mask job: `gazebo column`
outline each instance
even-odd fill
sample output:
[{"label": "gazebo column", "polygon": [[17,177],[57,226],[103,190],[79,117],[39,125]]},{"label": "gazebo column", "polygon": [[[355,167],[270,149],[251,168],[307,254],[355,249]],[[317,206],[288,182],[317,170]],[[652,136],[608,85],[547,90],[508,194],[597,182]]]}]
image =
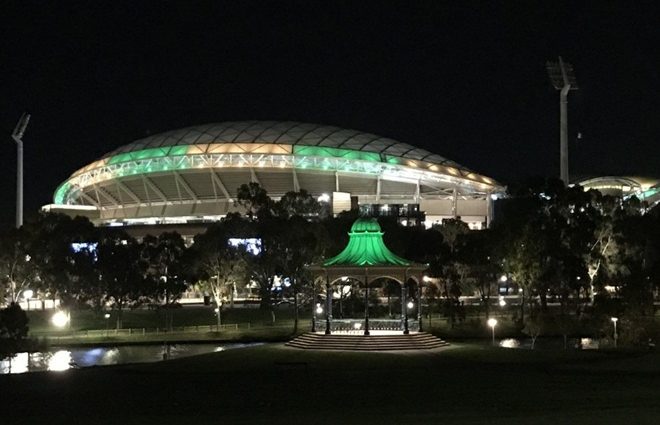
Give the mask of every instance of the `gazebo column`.
[{"label": "gazebo column", "polygon": [[421,279],[419,284],[418,282],[418,307],[417,311],[418,321],[418,331],[421,332],[423,331],[422,322],[422,294],[423,288],[421,281],[422,283]]},{"label": "gazebo column", "polygon": [[313,293],[312,300],[311,306],[312,304],[312,315],[311,328],[311,332],[314,333],[316,332],[316,301],[317,297],[316,294],[316,282],[314,279],[312,282],[312,289]]},{"label": "gazebo column", "polygon": [[407,290],[405,280],[401,287],[401,306],[402,310],[403,330],[403,334],[409,334],[408,320],[407,305]]},{"label": "gazebo column", "polygon": [[369,334],[370,336],[369,323],[369,280],[367,275],[365,273],[365,312],[364,331],[364,335],[368,336]]},{"label": "gazebo column", "polygon": [[327,335],[331,334],[332,307],[332,298],[333,294],[332,292],[332,288],[330,284],[329,278],[326,273],[326,325],[325,334]]}]

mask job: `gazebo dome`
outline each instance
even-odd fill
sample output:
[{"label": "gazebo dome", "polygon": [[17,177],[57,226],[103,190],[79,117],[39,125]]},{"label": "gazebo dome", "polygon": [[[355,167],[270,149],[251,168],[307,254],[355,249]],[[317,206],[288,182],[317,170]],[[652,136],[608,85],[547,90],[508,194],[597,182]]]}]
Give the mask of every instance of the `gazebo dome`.
[{"label": "gazebo dome", "polygon": [[381,228],[378,222],[375,218],[358,218],[354,223],[351,228],[351,233],[360,232],[381,232]]},{"label": "gazebo dome", "polygon": [[383,240],[383,233],[380,226],[375,218],[359,218],[353,224],[349,233],[349,243],[341,253],[336,256],[325,261],[324,266],[406,266],[410,266],[412,262],[398,256],[390,251],[385,244]]}]

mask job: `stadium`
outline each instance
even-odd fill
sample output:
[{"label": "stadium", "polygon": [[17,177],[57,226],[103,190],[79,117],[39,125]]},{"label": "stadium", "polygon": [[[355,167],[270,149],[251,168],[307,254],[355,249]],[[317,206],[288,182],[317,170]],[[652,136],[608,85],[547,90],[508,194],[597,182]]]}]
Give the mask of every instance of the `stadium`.
[{"label": "stadium", "polygon": [[603,195],[608,195],[625,199],[635,197],[646,204],[646,208],[650,209],[660,204],[660,180],[650,177],[628,176],[601,176],[597,177],[583,179],[576,182],[586,190],[593,189],[600,191]]},{"label": "stadium", "polygon": [[257,181],[275,200],[289,191],[305,190],[329,205],[333,214],[356,207],[374,215],[394,215],[404,224],[429,226],[446,218],[459,217],[476,230],[488,226],[492,212],[491,200],[505,189],[497,182],[441,156],[405,143],[372,134],[329,126],[293,122],[243,121],[200,125],[149,136],[118,148],[77,170],[56,189],[53,204],[45,206],[45,210],[88,216],[96,225],[133,226],[200,224],[216,221],[238,208],[234,201],[239,185]]}]

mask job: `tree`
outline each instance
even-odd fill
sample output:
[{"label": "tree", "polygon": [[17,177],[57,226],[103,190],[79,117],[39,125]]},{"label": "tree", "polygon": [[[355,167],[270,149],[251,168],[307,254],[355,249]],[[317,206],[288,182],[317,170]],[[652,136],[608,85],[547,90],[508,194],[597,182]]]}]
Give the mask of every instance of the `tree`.
[{"label": "tree", "polygon": [[103,302],[109,304],[116,313],[116,329],[122,328],[123,310],[127,307],[133,307],[139,305],[147,299],[144,288],[145,278],[147,271],[147,264],[140,261],[140,251],[139,246],[135,240],[123,232],[117,232],[112,229],[106,229],[105,233],[100,240],[98,248],[98,260],[96,266],[101,290],[99,294],[103,297]]},{"label": "tree", "polygon": [[149,284],[152,300],[160,304],[165,311],[166,323],[166,328],[172,330],[173,309],[187,287],[184,273],[186,265],[184,262],[186,249],[183,239],[178,233],[172,232],[161,233],[158,237],[146,236],[141,243],[141,260],[146,264],[147,270],[146,279]]},{"label": "tree", "polygon": [[286,193],[279,201],[275,203],[274,209],[277,215],[284,218],[288,218],[296,216],[309,217],[318,216],[322,210],[321,205],[316,198],[315,198],[305,190],[303,189],[297,192],[291,191]]},{"label": "tree", "polygon": [[0,310],[0,339],[7,339],[15,341],[21,340],[27,337],[29,329],[28,324],[29,320],[26,314],[17,303],[12,303],[7,307]]},{"label": "tree", "polygon": [[32,260],[36,268],[37,276],[34,289],[42,300],[49,298],[59,298],[61,304],[66,306],[77,302],[85,301],[85,294],[99,281],[93,278],[92,270],[96,255],[93,244],[97,241],[96,229],[86,218],[80,217],[72,218],[63,214],[43,213],[38,215],[36,219],[27,222],[24,227],[29,235]]},{"label": "tree", "polygon": [[525,323],[524,327],[522,328],[522,332],[532,338],[531,350],[535,348],[535,343],[538,337],[543,332],[544,324],[544,318],[542,314],[537,314],[531,316]]},{"label": "tree", "polygon": [[443,238],[444,242],[449,248],[450,253],[453,254],[458,247],[458,243],[460,242],[460,237],[469,233],[470,231],[468,225],[459,218],[442,220],[441,224],[432,228],[440,232]]},{"label": "tree", "polygon": [[268,195],[266,190],[261,187],[257,182],[251,182],[247,184],[243,184],[238,188],[236,204],[244,208],[250,220],[259,219],[272,215],[273,202]]},{"label": "tree", "polygon": [[483,230],[478,232],[471,232],[463,236],[465,240],[461,249],[457,254],[456,270],[462,287],[477,293],[487,318],[489,317],[491,297],[495,291],[496,279],[496,275],[500,268],[496,256],[496,251],[492,240],[493,234],[488,230]]},{"label": "tree", "polygon": [[12,229],[6,234],[0,237],[0,281],[2,284],[0,287],[0,295],[11,304],[17,302],[22,292],[35,282],[38,276],[37,272],[37,268],[32,261],[33,254],[30,250],[30,240],[24,228],[19,229]]},{"label": "tree", "polygon": [[28,336],[28,318],[26,314],[17,303],[11,303],[8,307],[0,310],[0,359],[9,358],[10,374],[11,372],[11,360],[16,353],[26,348],[22,347],[23,340]]}]

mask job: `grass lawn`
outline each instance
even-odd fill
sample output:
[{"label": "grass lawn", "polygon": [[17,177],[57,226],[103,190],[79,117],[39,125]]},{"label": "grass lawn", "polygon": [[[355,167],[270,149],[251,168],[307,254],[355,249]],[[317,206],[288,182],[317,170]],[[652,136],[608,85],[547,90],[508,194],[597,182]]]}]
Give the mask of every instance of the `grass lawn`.
[{"label": "grass lawn", "polygon": [[39,373],[0,377],[0,395],[4,408],[0,414],[0,423],[95,424],[457,424],[562,424],[588,423],[609,424],[657,424],[660,411],[660,355],[656,353],[612,352],[538,351],[498,349],[478,344],[456,344],[440,352],[417,354],[326,352],[309,352],[286,348],[281,344],[266,345],[153,364],[103,367],[57,373]]}]

